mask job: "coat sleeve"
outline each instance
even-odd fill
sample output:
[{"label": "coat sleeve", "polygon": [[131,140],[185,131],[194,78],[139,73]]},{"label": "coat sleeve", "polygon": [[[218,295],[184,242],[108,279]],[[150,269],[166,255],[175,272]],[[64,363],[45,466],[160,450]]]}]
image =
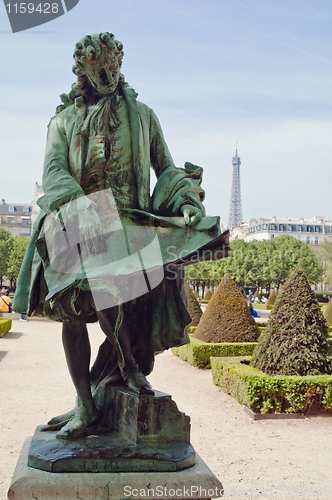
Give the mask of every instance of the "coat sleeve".
[{"label": "coat sleeve", "polygon": [[68,157],[69,151],[69,146],[64,124],[64,111],[52,119],[49,125],[47,137],[42,184],[43,184],[44,196],[38,200],[38,204],[45,212],[49,213],[71,200],[84,195],[84,191],[74,178],[69,171]]}]

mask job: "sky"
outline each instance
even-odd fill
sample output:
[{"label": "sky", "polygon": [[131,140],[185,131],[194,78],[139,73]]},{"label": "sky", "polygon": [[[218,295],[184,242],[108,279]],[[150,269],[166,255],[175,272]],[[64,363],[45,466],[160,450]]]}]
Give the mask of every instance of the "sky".
[{"label": "sky", "polygon": [[123,42],[125,54],[122,69],[126,79],[139,94],[138,99],[153,108],[161,123],[167,143],[177,166],[182,166],[187,161],[203,167],[203,187],[206,193],[205,209],[209,215],[220,215],[222,224],[227,227],[232,179],[232,158],[237,147],[241,162],[242,211],[244,219],[273,216],[295,218],[310,218],[318,214],[332,219],[331,189],[332,145],[332,3],[327,0],[165,0],[80,0],[76,7],[59,18],[38,27],[12,34],[4,4],[0,6],[1,77],[0,82],[0,142],[1,160],[0,197],[11,203],[28,203],[32,200],[35,183],[41,183],[47,125],[60,101],[58,95],[69,90],[76,77],[71,72],[74,46],[84,35],[108,31]]}]

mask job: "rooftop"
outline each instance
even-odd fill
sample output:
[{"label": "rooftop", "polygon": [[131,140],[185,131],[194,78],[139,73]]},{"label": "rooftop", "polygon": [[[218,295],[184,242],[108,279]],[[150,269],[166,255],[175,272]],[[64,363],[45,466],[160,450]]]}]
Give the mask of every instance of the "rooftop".
[{"label": "rooftop", "polygon": [[3,199],[2,198],[0,205],[0,215],[25,215],[29,216],[31,213],[32,209],[32,205],[30,204],[12,203],[8,203]]}]

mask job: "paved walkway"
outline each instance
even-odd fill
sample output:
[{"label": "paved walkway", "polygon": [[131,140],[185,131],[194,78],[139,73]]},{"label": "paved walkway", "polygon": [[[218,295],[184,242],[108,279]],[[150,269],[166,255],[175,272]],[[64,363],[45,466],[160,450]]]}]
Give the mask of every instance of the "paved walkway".
[{"label": "paved walkway", "polygon": [[[191,416],[192,430],[192,443],[199,454],[224,485],[228,498],[256,497],[279,499],[296,499],[296,487],[302,487],[302,500],[312,500],[320,498],[319,491],[332,494],[331,454],[332,446],[332,426],[331,417],[316,417],[300,420],[278,420],[253,422],[244,412],[242,406],[213,384],[210,371],[197,369],[180,360],[169,351],[157,356],[155,369],[149,378],[154,388],[171,394],[180,410]],[[0,385],[1,389],[0,450],[0,500],[5,500],[10,481],[24,440],[33,434],[36,426],[47,422],[49,418],[68,410],[73,406],[75,395],[68,373],[61,342],[61,325],[48,321],[29,321],[25,323],[14,319],[12,331],[0,339]],[[104,337],[98,325],[94,324],[89,327],[93,356]]]}]

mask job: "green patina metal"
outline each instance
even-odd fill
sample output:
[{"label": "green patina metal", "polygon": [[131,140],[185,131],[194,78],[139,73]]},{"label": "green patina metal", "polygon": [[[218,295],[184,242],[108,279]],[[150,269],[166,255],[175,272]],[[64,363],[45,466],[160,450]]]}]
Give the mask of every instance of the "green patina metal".
[{"label": "green patina metal", "polygon": [[[152,371],[155,353],[188,343],[187,325],[191,322],[186,305],[182,266],[201,260],[223,258],[229,254],[228,233],[220,234],[219,217],[205,217],[204,192],[201,186],[203,169],[188,162],[183,168],[176,167],[167,146],[158,119],[152,109],[137,100],[137,94],[124,79],[120,71],[123,55],[122,45],[110,32],[86,36],[75,46],[73,71],[78,77],[70,92],[60,96],[63,103],[49,123],[43,175],[44,196],[37,201],[41,209],[23,262],[13,306],[17,312],[46,316],[63,324],[63,337],[67,361],[78,395],[79,407],[69,414],[52,419],[51,428],[59,430],[57,437],[63,440],[72,440],[83,436],[88,426],[100,418],[101,414],[90,392],[106,379],[110,384],[127,386],[136,394],[152,394],[153,390],[145,377]],[[97,358],[89,376],[89,346],[86,323],[99,321],[107,339],[101,346]],[[140,278],[126,263],[123,254],[138,256],[142,266]],[[163,279],[153,282],[153,274],[157,268],[156,254],[163,271]],[[96,307],[96,301],[99,296],[110,299],[112,307]],[[157,182],[152,195],[150,191],[150,168],[156,173]],[[149,288],[141,294],[137,283],[142,276]],[[157,252],[145,250],[155,241],[159,242]],[[131,300],[123,300],[123,289],[131,292]],[[71,245],[67,244],[70,239],[76,241]],[[143,261],[144,251],[149,256]]]}]

